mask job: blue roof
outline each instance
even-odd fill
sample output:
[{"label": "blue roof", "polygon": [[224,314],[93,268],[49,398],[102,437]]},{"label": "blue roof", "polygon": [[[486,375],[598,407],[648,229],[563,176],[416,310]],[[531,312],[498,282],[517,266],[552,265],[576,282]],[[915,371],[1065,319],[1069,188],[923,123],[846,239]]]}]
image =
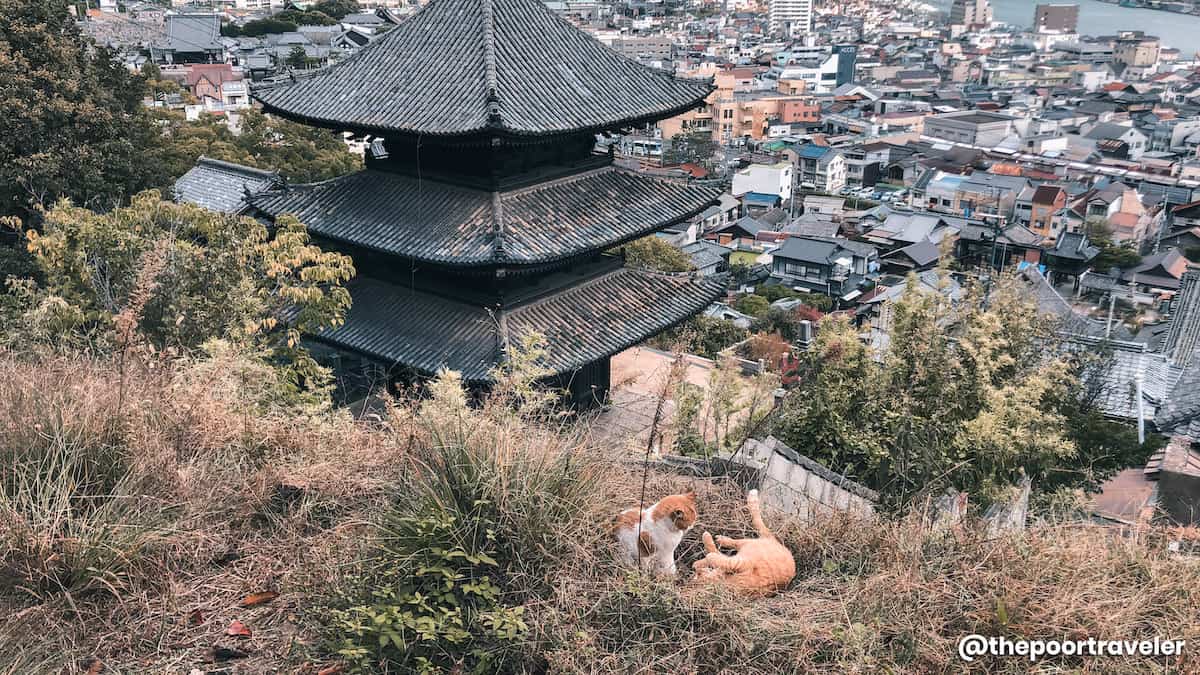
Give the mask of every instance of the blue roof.
[{"label": "blue roof", "polygon": [[766,193],[748,192],[743,197],[744,203],[759,205],[772,206],[781,199],[778,195]]},{"label": "blue roof", "polygon": [[832,149],[827,146],[820,146],[812,144],[806,144],[799,147],[797,151],[801,158],[814,159],[818,159],[822,157]]}]

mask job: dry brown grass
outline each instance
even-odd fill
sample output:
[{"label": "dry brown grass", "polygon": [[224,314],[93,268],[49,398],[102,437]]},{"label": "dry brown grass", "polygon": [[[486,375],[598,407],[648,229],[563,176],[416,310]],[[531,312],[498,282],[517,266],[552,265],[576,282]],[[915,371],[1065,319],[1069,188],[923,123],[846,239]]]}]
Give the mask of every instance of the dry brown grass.
[{"label": "dry brown grass", "polygon": [[[423,464],[413,464],[412,447],[434,442],[429,429],[456,428],[502,456],[518,457],[527,447],[576,452],[592,495],[575,518],[562,525],[573,543],[535,566],[546,579],[513,579],[528,592],[526,662],[531,671],[599,673],[961,672],[954,645],[968,632],[1032,638],[1179,638],[1192,644],[1183,661],[1095,658],[1045,662],[1039,667],[1101,672],[1200,671],[1200,564],[1167,551],[1168,540],[1196,540],[1195,532],[1153,530],[1136,535],[1084,524],[1039,525],[1021,537],[987,540],[973,524],[933,534],[916,518],[878,524],[841,516],[803,524],[768,512],[767,520],[797,557],[798,575],[785,594],[751,603],[715,589],[643,579],[613,565],[604,529],[615,511],[638,503],[642,474],[637,466],[600,462],[602,451],[582,446],[578,430],[558,419],[537,428],[502,404],[478,413],[406,402],[387,425],[365,425],[331,413],[294,414],[261,400],[265,373],[230,354],[192,364],[143,363],[127,377],[123,396],[111,366],[83,360],[55,359],[34,363],[0,354],[0,471],[11,476],[32,448],[63,447],[87,457],[111,456],[112,479],[88,486],[96,500],[130,505],[100,513],[73,502],[66,511],[30,511],[10,494],[4,496],[3,573],[0,583],[0,673],[79,672],[79,662],[98,657],[110,673],[174,673],[237,668],[237,672],[314,672],[336,659],[324,652],[318,611],[368,544],[374,522]],[[678,550],[681,570],[700,555],[699,533],[748,534],[743,487],[729,481],[650,473],[646,501],[694,487],[699,494],[699,523]],[[80,569],[87,546],[122,550],[98,575]],[[213,645],[237,646],[250,656],[220,666],[202,663]],[[1031,664],[1016,658],[973,663],[974,670],[1026,671]],[[279,591],[278,599],[253,608],[238,607],[247,593]],[[248,625],[254,636],[240,641],[223,634],[234,618]],[[46,514],[75,517],[73,531]]]}]

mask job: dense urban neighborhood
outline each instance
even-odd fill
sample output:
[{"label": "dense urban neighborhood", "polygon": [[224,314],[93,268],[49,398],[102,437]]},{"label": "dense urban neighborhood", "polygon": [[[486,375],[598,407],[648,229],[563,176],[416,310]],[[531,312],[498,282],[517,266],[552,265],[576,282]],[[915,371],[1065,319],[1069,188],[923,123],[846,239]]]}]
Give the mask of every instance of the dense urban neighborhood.
[{"label": "dense urban neighborhood", "polygon": [[[1023,672],[1039,659],[964,650],[964,637],[1067,642],[1036,666],[1118,672],[1198,670],[1200,554],[1200,46],[1157,35],[1145,15],[1194,20],[1191,2],[1030,3],[1020,24],[995,18],[1012,1],[703,0],[0,0],[0,610],[0,673],[699,672]],[[773,541],[791,573],[748,591],[767,568],[751,556]],[[1113,34],[1087,34],[1099,5],[1130,20]],[[1099,651],[1088,639],[1153,641],[1153,650]]]}]

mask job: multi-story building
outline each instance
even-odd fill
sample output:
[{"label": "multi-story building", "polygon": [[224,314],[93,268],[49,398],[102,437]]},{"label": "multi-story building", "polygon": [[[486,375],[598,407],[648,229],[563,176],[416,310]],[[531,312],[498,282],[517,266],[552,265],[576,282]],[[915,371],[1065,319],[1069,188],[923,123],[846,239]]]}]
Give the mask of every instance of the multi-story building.
[{"label": "multi-story building", "polygon": [[950,10],[950,25],[965,26],[969,29],[974,28],[985,28],[991,25],[993,16],[992,9],[988,0],[954,0]]},{"label": "multi-story building", "polygon": [[1157,37],[1145,35],[1139,32],[1123,33],[1116,41],[1114,49],[1114,59],[1117,63],[1124,64],[1126,68],[1124,75],[1128,77],[1140,77],[1152,75],[1157,66],[1160,56],[1160,42]]},{"label": "multi-story building", "polygon": [[664,35],[649,35],[645,36],[622,36],[611,41],[611,47],[619,53],[629,58],[641,61],[668,61],[672,60],[673,42],[669,37]]},{"label": "multi-story building", "polygon": [[1038,4],[1035,9],[1034,28],[1035,32],[1042,33],[1054,32],[1061,33],[1077,33],[1079,5],[1075,4]]},{"label": "multi-story building", "polygon": [[930,116],[924,119],[923,134],[930,137],[974,146],[993,147],[1005,139],[1013,130],[1014,118],[1001,114],[977,111],[963,111]]},{"label": "multi-story building", "polygon": [[790,36],[807,35],[812,32],[813,0],[769,0],[769,15],[770,29],[772,33]]},{"label": "multi-story building", "polygon": [[799,168],[799,179],[802,187],[832,193],[841,190],[846,184],[846,160],[841,151],[830,147],[807,144],[796,149],[796,162]]},{"label": "multi-story building", "polygon": [[777,196],[782,202],[791,199],[793,183],[793,165],[789,162],[779,162],[771,165],[761,164],[753,164],[735,173],[732,180],[731,192],[733,196],[738,197],[750,192]]},{"label": "multi-story building", "polygon": [[788,94],[777,90],[754,90],[745,77],[717,75],[716,79],[717,89],[710,94],[705,107],[678,115],[663,121],[659,125],[662,137],[668,139],[682,133],[711,132],[714,141],[727,145],[735,143],[744,138],[759,140],[769,137],[769,130],[772,125],[797,125],[816,126],[820,121],[820,107],[810,95],[789,92],[804,91],[803,84],[780,82],[780,90],[787,86]]}]

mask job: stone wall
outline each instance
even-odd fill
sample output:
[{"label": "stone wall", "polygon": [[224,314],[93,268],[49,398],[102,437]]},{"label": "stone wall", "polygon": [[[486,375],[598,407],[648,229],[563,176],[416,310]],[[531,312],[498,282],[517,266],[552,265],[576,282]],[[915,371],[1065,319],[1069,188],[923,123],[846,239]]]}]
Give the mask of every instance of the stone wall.
[{"label": "stone wall", "polygon": [[878,496],[875,492],[849,479],[837,474],[820,464],[798,453],[772,436],[765,439],[748,439],[739,451],[730,455],[730,459],[760,472],[760,494],[764,502],[770,507],[805,518],[816,516],[834,511],[848,511],[867,516],[873,515]]}]

